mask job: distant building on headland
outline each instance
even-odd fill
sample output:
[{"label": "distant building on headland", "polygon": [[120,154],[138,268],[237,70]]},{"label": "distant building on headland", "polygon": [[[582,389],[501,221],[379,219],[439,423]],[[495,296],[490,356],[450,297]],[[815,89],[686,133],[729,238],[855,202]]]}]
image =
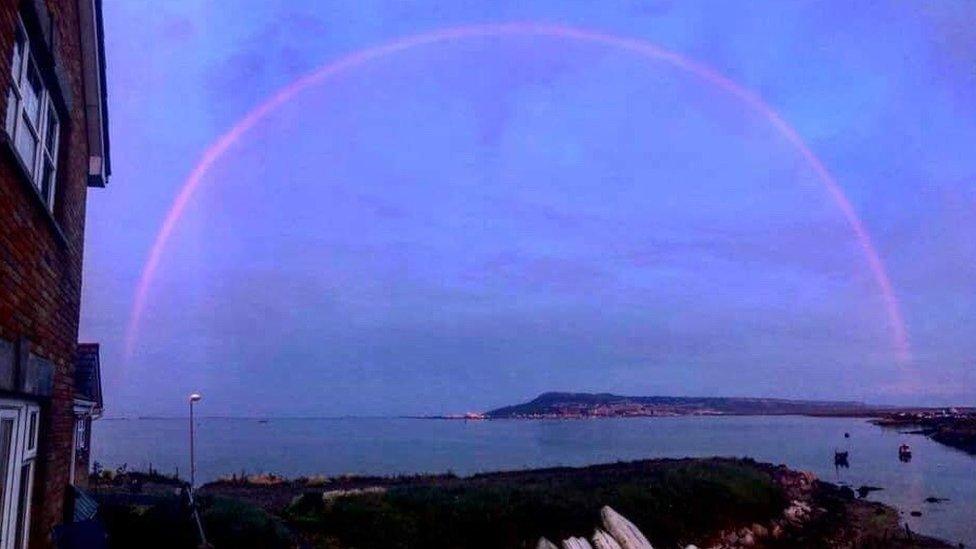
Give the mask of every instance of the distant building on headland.
[{"label": "distant building on headland", "polygon": [[102,404],[87,388],[78,386],[75,363],[79,328],[86,201],[88,187],[104,187],[110,172],[101,0],[5,0],[0,3],[0,247],[0,549],[51,548],[54,528],[74,516],[72,481],[80,481],[76,468],[80,443],[75,435],[83,431],[88,446],[88,424]]}]

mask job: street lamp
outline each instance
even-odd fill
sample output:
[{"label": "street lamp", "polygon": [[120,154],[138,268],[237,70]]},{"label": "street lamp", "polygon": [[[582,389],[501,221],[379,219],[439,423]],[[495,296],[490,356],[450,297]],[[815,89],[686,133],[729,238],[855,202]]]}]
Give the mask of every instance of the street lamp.
[{"label": "street lamp", "polygon": [[210,547],[206,539],[200,518],[193,491],[195,487],[195,464],[194,441],[194,404],[202,399],[201,395],[197,393],[189,394],[189,425],[190,447],[190,474],[191,476],[189,489],[187,492],[188,499],[191,511],[197,525],[201,543],[200,547]]},{"label": "street lamp", "polygon": [[190,476],[191,474],[190,484],[191,488],[195,487],[195,464],[194,441],[194,404],[202,399],[201,395],[197,393],[194,393],[189,396],[189,415],[190,457]]}]

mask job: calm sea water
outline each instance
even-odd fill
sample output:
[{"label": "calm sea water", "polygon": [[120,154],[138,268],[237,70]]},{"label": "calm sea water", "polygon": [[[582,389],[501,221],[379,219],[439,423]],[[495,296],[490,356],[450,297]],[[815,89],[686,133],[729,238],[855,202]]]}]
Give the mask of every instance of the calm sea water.
[{"label": "calm sea water", "polygon": [[[405,419],[401,418],[273,419],[264,424],[252,419],[199,419],[197,426],[197,482],[210,480],[235,472],[271,472],[287,476],[322,474],[385,474],[453,471],[458,474],[560,465],[579,465],[646,458],[696,456],[744,456],[814,472],[822,479],[855,487],[865,484],[885,488],[869,497],[898,507],[913,530],[976,547],[976,458],[938,444],[926,438],[878,428],[861,419],[786,417],[700,417],[530,421],[470,421]],[[94,429],[94,458],[109,469],[126,463],[131,468],[155,468],[188,476],[188,425],[185,419],[146,419],[142,420],[99,420]],[[850,450],[850,469],[834,470],[834,448]],[[914,459],[908,464],[897,459],[897,446],[904,441],[913,445]],[[923,502],[929,496],[948,498],[948,502],[933,504]],[[922,511],[922,517],[910,517],[910,511]]]}]

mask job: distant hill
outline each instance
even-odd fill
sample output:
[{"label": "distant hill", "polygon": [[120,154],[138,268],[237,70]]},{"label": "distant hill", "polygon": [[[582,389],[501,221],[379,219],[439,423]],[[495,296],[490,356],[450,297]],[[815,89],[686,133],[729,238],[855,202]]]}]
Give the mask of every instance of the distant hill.
[{"label": "distant hill", "polygon": [[766,398],[710,397],[640,396],[624,396],[605,393],[584,393],[546,392],[529,402],[500,408],[486,412],[485,418],[569,418],[592,417],[632,417],[698,415],[803,415],[864,416],[876,414],[880,408],[859,402],[847,401],[821,401]]}]

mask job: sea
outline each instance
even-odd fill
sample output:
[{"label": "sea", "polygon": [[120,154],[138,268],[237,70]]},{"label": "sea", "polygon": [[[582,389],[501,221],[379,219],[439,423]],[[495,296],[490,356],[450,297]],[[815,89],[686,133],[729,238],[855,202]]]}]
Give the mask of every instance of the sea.
[{"label": "sea", "polygon": [[[796,416],[689,416],[681,417],[560,420],[468,420],[395,418],[294,418],[282,419],[196,418],[196,476],[198,484],[233,474],[273,473],[287,477],[343,474],[384,475],[451,472],[461,475],[493,471],[556,466],[575,466],[646,458],[722,456],[749,458],[813,472],[821,479],[855,488],[864,485],[883,488],[867,497],[897,507],[911,530],[976,548],[976,457],[937,443],[923,436],[877,427],[860,418],[819,418]],[[189,477],[188,419],[104,419],[98,420],[93,429],[93,459],[105,468],[147,469]],[[906,464],[898,459],[898,445],[910,443],[914,458]],[[834,451],[849,451],[849,468],[835,468]],[[937,503],[925,502],[930,497],[946,499]]]}]

